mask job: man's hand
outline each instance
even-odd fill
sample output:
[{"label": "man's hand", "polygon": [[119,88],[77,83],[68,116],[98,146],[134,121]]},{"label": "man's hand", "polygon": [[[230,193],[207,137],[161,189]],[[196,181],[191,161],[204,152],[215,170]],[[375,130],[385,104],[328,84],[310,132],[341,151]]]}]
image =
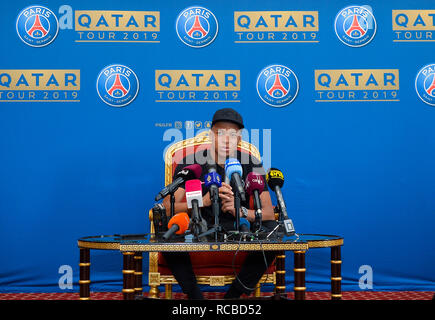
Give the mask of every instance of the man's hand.
[{"label": "man's hand", "polygon": [[210,192],[207,192],[203,197],[203,206],[206,207],[211,206],[211,203]]},{"label": "man's hand", "polygon": [[224,212],[228,212],[235,216],[234,199],[234,194],[230,185],[223,182],[221,187],[219,189],[219,196],[221,200],[222,204],[222,211]]}]

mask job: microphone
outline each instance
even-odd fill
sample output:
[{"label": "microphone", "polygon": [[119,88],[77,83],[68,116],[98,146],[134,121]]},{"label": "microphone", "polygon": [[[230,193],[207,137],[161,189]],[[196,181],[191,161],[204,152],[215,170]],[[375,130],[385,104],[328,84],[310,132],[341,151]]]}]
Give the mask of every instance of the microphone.
[{"label": "microphone", "polygon": [[287,235],[291,235],[295,233],[294,227],[292,221],[288,217],[286,206],[282,194],[281,189],[284,183],[284,178],[283,173],[279,170],[275,168],[270,168],[266,176],[266,179],[269,187],[275,191],[279,208],[282,216],[282,221],[283,221],[286,232]]},{"label": "microphone", "polygon": [[239,194],[242,201],[246,201],[245,191],[243,186],[242,177],[243,170],[241,165],[239,161],[237,159],[233,158],[228,158],[225,163],[225,174],[228,180],[233,183],[236,190]]},{"label": "microphone", "polygon": [[263,177],[259,174],[252,172],[251,172],[247,175],[245,185],[246,191],[249,195],[254,197],[254,209],[257,211],[261,212],[262,207],[261,203],[260,194],[263,192],[264,188],[264,181]]},{"label": "microphone", "polygon": [[170,220],[168,224],[168,231],[163,235],[163,239],[167,240],[175,233],[180,235],[185,233],[189,225],[190,220],[188,214],[184,212],[182,212],[173,216]]},{"label": "microphone", "polygon": [[171,193],[171,194],[175,192],[185,181],[193,179],[197,179],[201,176],[202,170],[201,166],[197,164],[193,164],[183,168],[176,176],[173,182],[165,187],[164,189],[160,191],[158,195],[155,197],[155,201],[158,201],[166,196]]},{"label": "microphone", "polygon": [[242,167],[240,163],[237,159],[233,158],[228,158],[225,163],[225,174],[227,179],[231,182],[231,186],[234,192],[234,201],[236,224],[236,228],[239,232],[240,224],[240,213],[241,201],[246,201],[245,191],[244,189],[243,182],[241,177],[243,172]]},{"label": "microphone", "polygon": [[212,166],[204,177],[204,183],[207,188],[209,188],[210,192],[210,196],[212,203],[219,200],[219,187],[221,187],[222,183],[220,175],[216,172],[216,167]]},{"label": "microphone", "polygon": [[185,183],[185,187],[186,193],[185,191],[187,205],[189,209],[192,209],[192,218],[194,235],[197,236],[205,226],[201,226],[202,218],[200,214],[199,208],[204,206],[203,205],[202,190],[201,181],[197,179],[189,180]]},{"label": "microphone", "polygon": [[259,173],[250,172],[247,176],[245,186],[247,192],[253,200],[254,205],[253,205],[255,212],[255,224],[256,228],[260,228],[262,219],[262,206],[261,202],[260,195],[263,192],[265,183],[263,178]]},{"label": "microphone", "polygon": [[194,209],[198,209],[198,208],[203,206],[202,192],[201,181],[198,179],[192,179],[194,180],[190,180],[186,181],[185,186],[186,201],[189,209],[193,208]]},{"label": "microphone", "polygon": [[217,239],[217,233],[219,226],[219,217],[218,219],[219,213],[219,188],[222,184],[220,175],[216,171],[215,164],[209,168],[208,174],[205,175],[204,179],[205,187],[209,188],[210,196],[212,207],[212,212],[215,218],[215,223],[214,227],[216,232],[216,241]]}]

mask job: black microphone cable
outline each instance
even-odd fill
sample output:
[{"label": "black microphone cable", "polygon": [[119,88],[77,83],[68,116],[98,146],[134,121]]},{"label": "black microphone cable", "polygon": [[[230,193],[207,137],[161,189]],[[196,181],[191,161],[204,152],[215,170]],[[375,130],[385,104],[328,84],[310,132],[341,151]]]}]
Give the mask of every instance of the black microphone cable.
[{"label": "black microphone cable", "polygon": [[[235,268],[235,260],[238,253],[240,249],[240,247],[242,240],[242,236],[241,234],[238,244],[238,246],[233,257],[232,262],[232,267],[235,278],[241,284],[243,288],[249,291],[253,291],[257,288],[256,287],[252,288],[247,287],[239,278]],[[265,251],[262,245],[262,241],[260,239],[259,242],[262,254],[263,254],[263,258],[265,265],[266,269],[265,272],[267,272],[267,270],[269,267],[267,263],[266,254],[265,256]],[[269,281],[269,274],[266,273],[266,282]]]}]

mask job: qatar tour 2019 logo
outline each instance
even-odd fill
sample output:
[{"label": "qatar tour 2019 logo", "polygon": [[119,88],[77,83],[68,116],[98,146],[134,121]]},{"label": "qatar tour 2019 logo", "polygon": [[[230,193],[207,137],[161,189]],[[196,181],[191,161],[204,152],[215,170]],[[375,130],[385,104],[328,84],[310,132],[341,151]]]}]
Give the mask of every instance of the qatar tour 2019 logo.
[{"label": "qatar tour 2019 logo", "polygon": [[0,71],[0,102],[80,102],[80,70],[74,69],[4,69]]},{"label": "qatar tour 2019 logo", "polygon": [[393,40],[395,42],[430,42],[434,41],[435,29],[435,9],[430,10],[392,10]]},{"label": "qatar tour 2019 logo", "polygon": [[218,21],[212,12],[205,8],[197,6],[193,6],[183,10],[176,19],[176,31],[179,38],[183,43],[191,47],[198,48],[204,47],[213,42],[217,35],[218,31]]},{"label": "qatar tour 2019 logo", "polygon": [[415,87],[418,95],[420,99],[428,105],[435,106],[435,64],[430,64],[422,68],[418,73],[416,77],[415,83]]},{"label": "qatar tour 2019 logo", "polygon": [[138,94],[139,86],[139,82],[137,77],[133,70],[123,65],[118,64],[114,64],[106,67],[101,71],[97,79],[97,92],[101,99],[107,104],[114,107],[122,107],[127,105],[133,101]]},{"label": "qatar tour 2019 logo", "polygon": [[240,93],[241,87],[240,70],[155,70],[155,102],[240,102]]},{"label": "qatar tour 2019 logo", "polygon": [[314,79],[315,77],[315,102],[358,102],[381,101],[400,101],[399,92],[400,88],[399,77],[399,69],[326,69],[322,70],[315,70]]},{"label": "qatar tour 2019 logo", "polygon": [[319,16],[318,11],[234,11],[234,27],[235,43],[319,43]]},{"label": "qatar tour 2019 logo", "polygon": [[58,20],[55,14],[49,9],[43,6],[37,5],[33,5],[22,10],[17,17],[16,28],[19,38],[26,44],[33,47],[42,47],[51,43],[57,36],[59,27]]},{"label": "qatar tour 2019 logo", "polygon": [[335,21],[335,32],[340,41],[351,47],[361,47],[367,45],[374,37],[376,33],[376,21],[374,16],[370,7],[366,6],[350,6],[342,9],[337,15]]},{"label": "qatar tour 2019 logo", "polygon": [[76,42],[84,42],[107,43],[107,42],[128,43],[132,42],[137,43],[160,43],[160,12],[156,11],[120,11],[98,10],[75,10],[75,29],[77,37]]},{"label": "qatar tour 2019 logo", "polygon": [[299,82],[294,72],[288,67],[281,65],[270,65],[263,69],[258,76],[257,81],[257,92],[261,99],[267,104],[273,107],[283,107],[291,103],[296,98],[299,88]]}]

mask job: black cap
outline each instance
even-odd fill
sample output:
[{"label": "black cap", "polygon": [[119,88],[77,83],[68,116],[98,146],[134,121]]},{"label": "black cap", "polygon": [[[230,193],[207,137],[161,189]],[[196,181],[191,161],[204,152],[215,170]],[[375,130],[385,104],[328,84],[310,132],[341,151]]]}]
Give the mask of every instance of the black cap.
[{"label": "black cap", "polygon": [[216,111],[213,117],[212,122],[212,126],[216,123],[222,121],[235,123],[237,125],[242,129],[244,128],[243,120],[241,115],[238,112],[231,108],[224,108]]}]

